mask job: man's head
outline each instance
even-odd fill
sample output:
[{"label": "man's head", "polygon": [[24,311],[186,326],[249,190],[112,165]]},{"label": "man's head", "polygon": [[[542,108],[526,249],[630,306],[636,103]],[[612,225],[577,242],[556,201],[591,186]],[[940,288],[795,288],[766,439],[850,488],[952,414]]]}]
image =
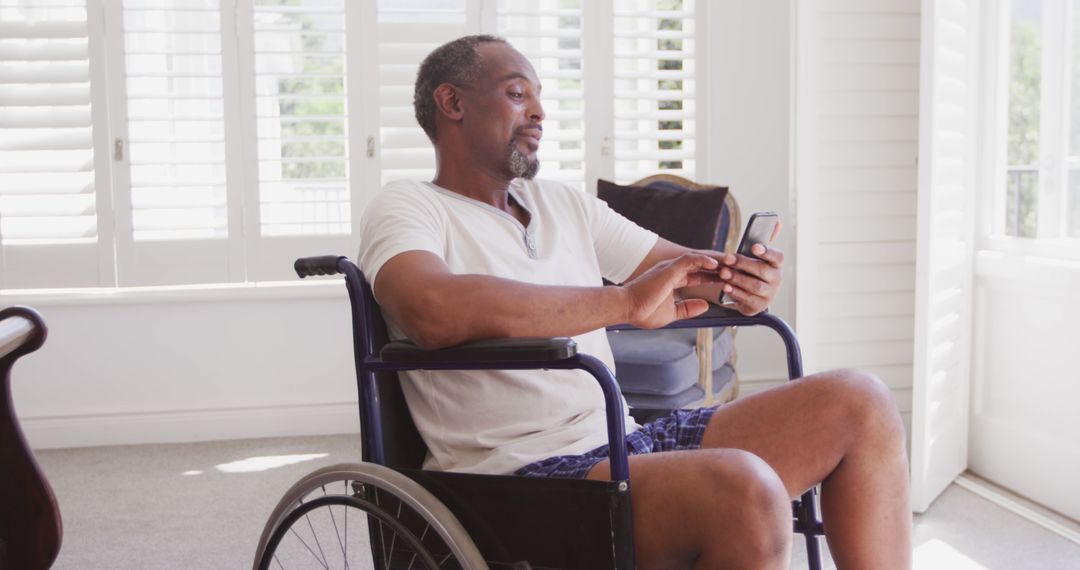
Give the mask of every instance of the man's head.
[{"label": "man's head", "polygon": [[543,110],[539,101],[540,85],[534,69],[525,58],[504,40],[493,36],[481,35],[460,38],[437,48],[422,63],[418,72],[414,95],[414,107],[417,120],[438,150],[445,150],[449,145],[465,147],[480,163],[491,162],[492,167],[511,177],[533,178],[540,167],[536,155],[542,130]]}]

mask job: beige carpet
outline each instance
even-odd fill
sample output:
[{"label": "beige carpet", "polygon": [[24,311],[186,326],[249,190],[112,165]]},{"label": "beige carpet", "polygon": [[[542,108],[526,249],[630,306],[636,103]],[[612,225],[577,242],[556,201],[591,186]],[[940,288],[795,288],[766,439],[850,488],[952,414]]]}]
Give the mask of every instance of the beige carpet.
[{"label": "beige carpet", "polygon": [[[41,451],[36,453],[57,494],[64,520],[64,543],[55,568],[81,570],[106,569],[249,569],[262,525],[282,493],[301,476],[325,464],[358,461],[359,448],[357,436],[327,436],[186,444],[109,447]],[[955,485],[940,498],[926,515],[916,518],[916,570],[1080,569],[1080,546],[1047,531]],[[797,539],[791,568],[806,568],[802,541]]]}]

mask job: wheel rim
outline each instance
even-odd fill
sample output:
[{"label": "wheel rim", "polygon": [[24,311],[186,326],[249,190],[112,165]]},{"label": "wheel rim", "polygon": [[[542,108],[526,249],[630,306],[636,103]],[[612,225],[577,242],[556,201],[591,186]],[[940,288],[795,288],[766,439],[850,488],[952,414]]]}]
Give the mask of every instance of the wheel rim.
[{"label": "wheel rim", "polygon": [[286,569],[299,568],[365,570],[435,570],[461,568],[464,564],[454,556],[452,549],[426,519],[392,492],[369,483],[343,480],[333,483],[332,487],[343,485],[341,494],[327,492],[326,485],[319,486],[299,501],[272,533],[259,568]]}]

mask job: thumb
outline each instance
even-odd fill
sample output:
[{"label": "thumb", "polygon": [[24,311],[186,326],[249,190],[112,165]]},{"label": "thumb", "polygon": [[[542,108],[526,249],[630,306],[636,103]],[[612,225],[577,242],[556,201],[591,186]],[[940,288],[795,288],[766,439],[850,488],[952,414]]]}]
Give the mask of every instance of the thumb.
[{"label": "thumb", "polygon": [[675,320],[681,320],[697,316],[707,311],[709,307],[709,303],[703,299],[695,298],[676,301],[675,306]]}]

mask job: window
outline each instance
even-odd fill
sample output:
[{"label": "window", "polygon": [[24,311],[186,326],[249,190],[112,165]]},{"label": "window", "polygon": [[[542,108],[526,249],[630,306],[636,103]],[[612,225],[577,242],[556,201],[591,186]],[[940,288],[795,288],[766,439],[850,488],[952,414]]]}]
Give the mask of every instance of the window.
[{"label": "window", "polygon": [[107,175],[100,167],[108,150],[94,145],[101,125],[95,122],[92,105],[89,25],[84,0],[0,0],[0,191],[0,286],[7,288],[40,285],[29,273],[39,269],[54,286],[83,286],[99,284],[98,244],[99,238],[99,194],[108,190]]},{"label": "window", "polygon": [[1004,16],[1008,22],[1003,54],[1007,60],[1007,100],[1005,138],[1004,204],[999,209],[998,232],[1007,236],[1048,240],[1066,240],[1080,237],[1080,0],[1012,0]]},{"label": "window", "polygon": [[439,44],[469,33],[494,33],[504,36],[532,61],[544,86],[545,131],[540,150],[541,175],[592,192],[598,177],[628,181],[661,171],[697,177],[702,149],[696,130],[702,70],[694,48],[705,5],[691,0],[613,0],[610,4],[571,0],[119,0],[0,0],[0,288],[162,285],[289,280],[292,258],[315,253],[356,253],[356,225],[366,201],[385,183],[398,178],[431,179],[435,165],[433,148],[412,114],[413,85],[420,60]]},{"label": "window", "polygon": [[693,179],[697,177],[695,165],[695,93],[696,89],[694,0],[616,0],[615,5],[614,53],[615,79],[615,168],[618,181],[629,182],[660,172],[679,175]]}]

